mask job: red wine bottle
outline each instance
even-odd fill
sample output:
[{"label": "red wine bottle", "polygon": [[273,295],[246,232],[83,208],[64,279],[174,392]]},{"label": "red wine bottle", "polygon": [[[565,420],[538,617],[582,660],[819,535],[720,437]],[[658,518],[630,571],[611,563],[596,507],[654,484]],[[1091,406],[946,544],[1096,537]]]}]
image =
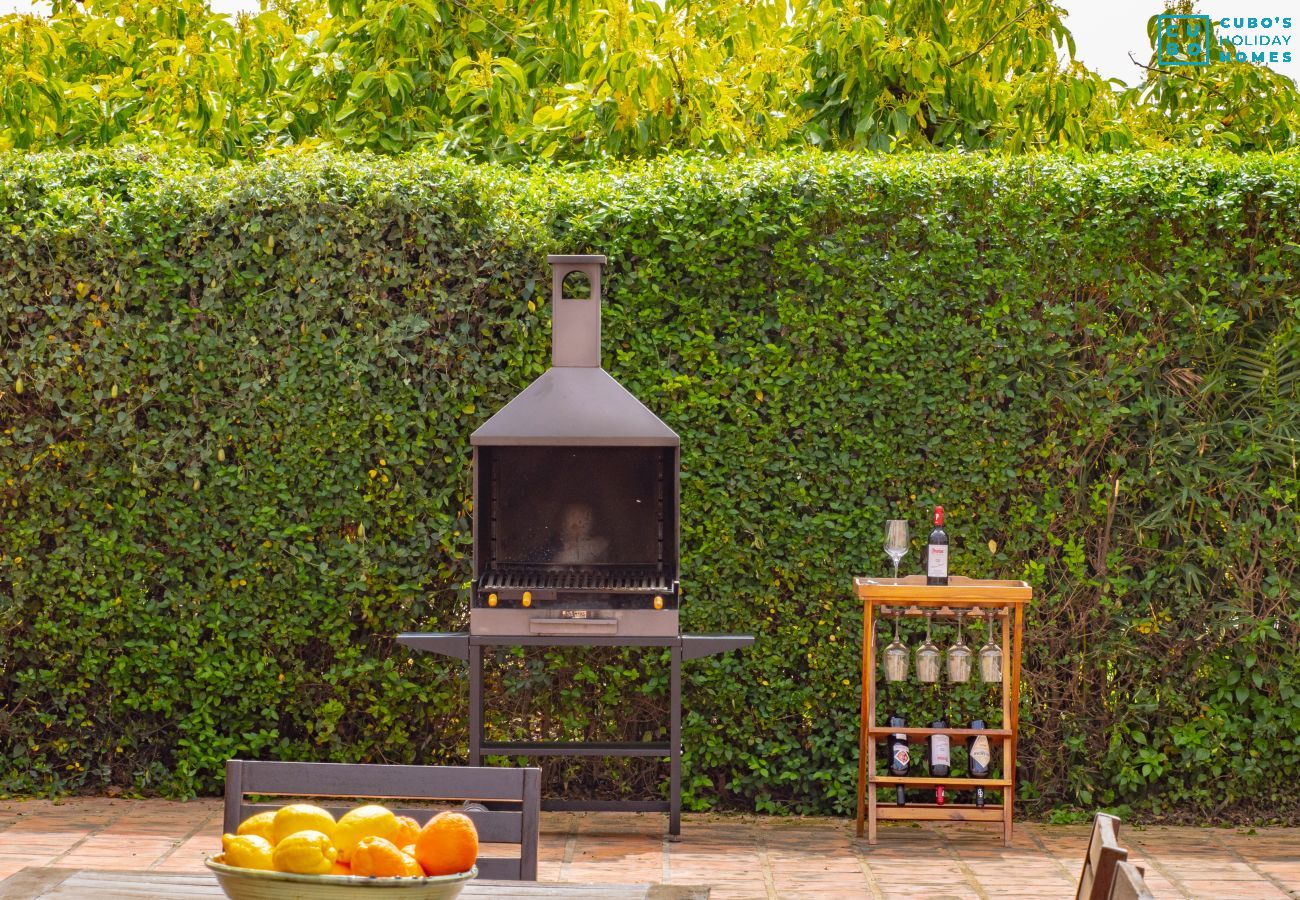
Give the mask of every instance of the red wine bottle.
[{"label": "red wine bottle", "polygon": [[[968,773],[971,778],[985,778],[990,775],[991,753],[988,736],[982,735],[968,737]],[[984,788],[980,786],[976,790],[975,800],[977,808],[983,808],[985,804]],[[977,719],[972,721],[970,725],[971,729],[985,729],[985,723],[981,720]]]},{"label": "red wine bottle", "polygon": [[944,520],[943,506],[936,506],[933,519],[934,527],[928,537],[926,567],[927,585],[947,586],[949,582],[948,575],[948,549],[949,539],[943,528]]},{"label": "red wine bottle", "polygon": [[[898,777],[907,777],[910,767],[910,754],[906,734],[896,733],[890,736],[890,753],[889,770],[892,775]],[[888,721],[889,727],[902,728],[906,727],[905,718],[898,716],[891,716]],[[905,785],[897,785],[897,802],[900,807],[906,804]]]},{"label": "red wine bottle", "polygon": [[[929,763],[930,775],[934,777],[948,777],[951,771],[950,762],[950,739],[948,735],[942,734],[934,734],[929,737]],[[947,723],[942,718],[931,723],[930,728],[935,729],[947,728]]]}]

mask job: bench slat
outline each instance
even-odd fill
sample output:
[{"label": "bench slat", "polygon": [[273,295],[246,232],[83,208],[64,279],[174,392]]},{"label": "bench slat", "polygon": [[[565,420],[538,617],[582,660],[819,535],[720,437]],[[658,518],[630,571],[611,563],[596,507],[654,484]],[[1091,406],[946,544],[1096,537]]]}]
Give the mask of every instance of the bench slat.
[{"label": "bench slat", "polygon": [[522,800],[524,785],[523,771],[519,769],[424,766],[357,765],[334,763],[307,763],[285,762],[272,767],[244,765],[241,789],[244,794],[295,794],[303,796],[318,796],[421,799],[492,800]]},{"label": "bench slat", "polygon": [[[481,843],[520,843],[522,839],[522,824],[523,816],[521,812],[499,811],[455,810],[468,816],[474,823]],[[396,814],[408,816],[422,825],[436,814],[438,810],[389,806],[390,810]],[[240,821],[256,813],[278,810],[283,804],[245,804],[241,806]],[[328,811],[337,819],[353,807],[324,805],[320,807]]]}]

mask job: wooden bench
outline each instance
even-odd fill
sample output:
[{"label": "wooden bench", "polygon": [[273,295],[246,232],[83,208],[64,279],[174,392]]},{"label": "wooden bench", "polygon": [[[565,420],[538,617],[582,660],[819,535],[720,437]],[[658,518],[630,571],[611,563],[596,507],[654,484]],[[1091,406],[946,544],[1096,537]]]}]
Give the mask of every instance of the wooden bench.
[{"label": "wooden bench", "polygon": [[1109,900],[1155,900],[1154,896],[1145,883],[1143,870],[1139,867],[1126,861],[1122,861],[1116,864],[1113,883],[1109,895]]},{"label": "wooden bench", "polygon": [[1127,850],[1120,847],[1117,841],[1119,818],[1108,814],[1098,813],[1095,819],[1076,894],[1076,900],[1108,900],[1118,864],[1127,860]]},{"label": "wooden bench", "polygon": [[[473,820],[482,844],[519,844],[520,856],[479,856],[477,863],[480,878],[503,880],[536,880],[539,833],[541,772],[539,768],[459,767],[287,762],[230,760],[226,764],[223,831],[234,834],[240,822],[251,815],[286,805],[287,801],[250,803],[244,799],[248,794],[269,797],[358,798],[370,800],[417,800],[472,804],[461,810]],[[396,814],[409,816],[422,824],[437,813],[437,809],[388,805]],[[320,804],[337,817],[351,806]]]}]

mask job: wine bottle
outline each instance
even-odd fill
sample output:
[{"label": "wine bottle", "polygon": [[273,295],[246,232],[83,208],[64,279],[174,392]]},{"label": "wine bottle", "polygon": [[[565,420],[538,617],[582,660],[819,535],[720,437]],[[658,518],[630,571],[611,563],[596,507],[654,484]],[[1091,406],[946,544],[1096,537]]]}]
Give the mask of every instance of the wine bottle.
[{"label": "wine bottle", "polygon": [[[988,736],[982,735],[968,737],[968,762],[969,776],[975,778],[985,778],[989,776],[991,759],[991,753]],[[984,788],[980,786],[976,790],[975,800],[977,808],[983,808],[985,804]],[[970,725],[971,729],[985,729],[985,723],[981,720],[977,719],[972,721]]]},{"label": "wine bottle", "polygon": [[[929,767],[931,776],[943,778],[949,776],[951,771],[950,762],[950,739],[948,735],[940,734],[934,734],[929,737]],[[947,728],[947,723],[941,718],[931,723],[930,727],[934,729]]]},{"label": "wine bottle", "polygon": [[[901,733],[895,733],[890,736],[890,753],[889,772],[896,777],[907,777],[910,767],[910,754],[906,735]],[[902,728],[906,727],[905,718],[898,716],[891,716],[888,721],[889,727]],[[897,785],[897,801],[899,806],[906,805],[905,785]]]},{"label": "wine bottle", "polygon": [[944,520],[944,511],[942,506],[935,506],[933,521],[934,526],[928,537],[926,567],[927,585],[947,586],[948,582],[948,549],[949,539],[943,528]]}]

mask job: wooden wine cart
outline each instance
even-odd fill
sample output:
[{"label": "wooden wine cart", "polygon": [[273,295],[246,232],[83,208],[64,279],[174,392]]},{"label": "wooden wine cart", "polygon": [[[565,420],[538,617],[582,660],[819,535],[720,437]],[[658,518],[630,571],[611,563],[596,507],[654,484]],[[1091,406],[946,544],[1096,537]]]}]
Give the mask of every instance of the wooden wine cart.
[{"label": "wooden wine cart", "polygon": [[[856,834],[862,837],[865,817],[869,844],[876,844],[878,820],[934,820],[1001,823],[1004,843],[1011,844],[1018,723],[1020,660],[1023,628],[1023,608],[1032,598],[1032,587],[1023,581],[983,580],[951,575],[947,586],[928,586],[923,574],[897,579],[854,578],[858,598],[864,602],[861,716]],[[879,724],[876,718],[876,622],[884,614],[954,616],[958,611],[973,619],[991,611],[1001,620],[1002,678],[1001,685],[1002,727],[976,730],[958,727],[937,729],[912,727],[895,728]],[[1002,741],[1002,777],[994,778],[876,775],[876,741],[896,733],[905,734],[910,741],[944,733],[955,741],[982,734],[992,742]],[[979,787],[1002,791],[1003,801],[998,805],[908,803],[904,806],[877,802],[877,785],[878,786],[943,787],[973,790]]]}]

